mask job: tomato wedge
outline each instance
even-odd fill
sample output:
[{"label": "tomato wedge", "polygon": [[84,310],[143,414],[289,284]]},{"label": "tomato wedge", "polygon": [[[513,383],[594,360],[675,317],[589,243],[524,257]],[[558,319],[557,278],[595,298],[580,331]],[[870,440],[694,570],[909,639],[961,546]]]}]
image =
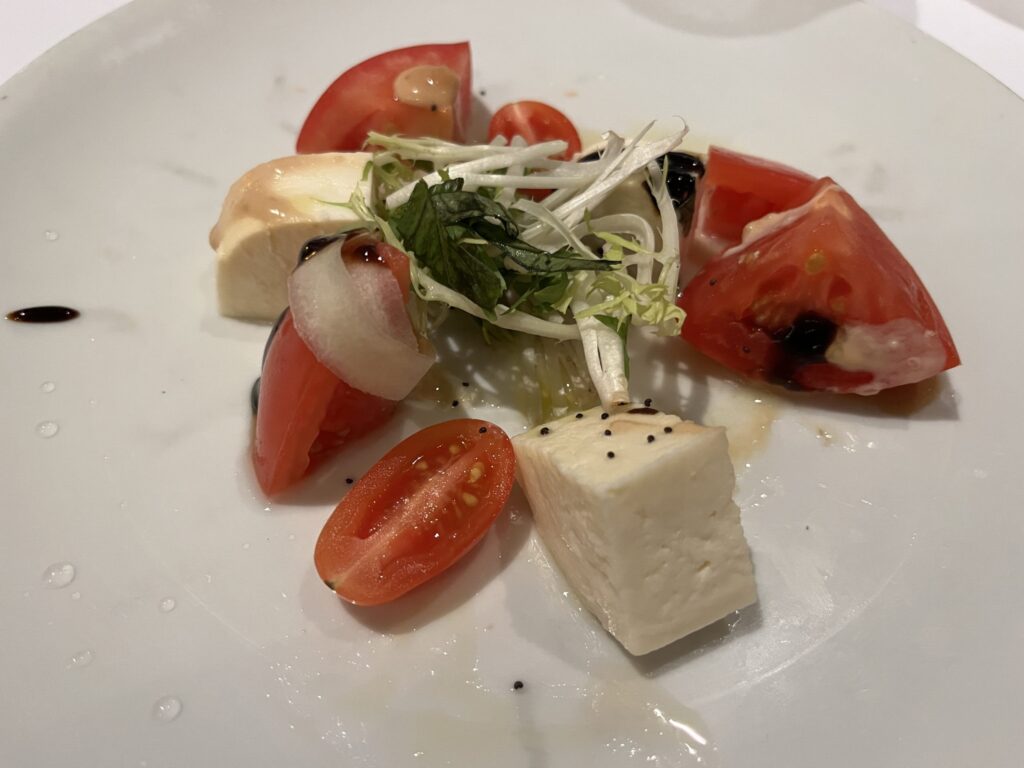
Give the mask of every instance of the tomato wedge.
[{"label": "tomato wedge", "polygon": [[[397,403],[354,389],[320,363],[297,333],[290,312],[286,310],[268,343],[261,375],[252,458],[257,479],[264,492],[273,497],[295,484],[322,460],[349,442],[379,427],[392,416]],[[354,235],[347,240],[342,250],[344,258],[369,260],[391,271],[407,300],[409,293],[409,268],[406,254],[366,235]]]},{"label": "tomato wedge", "polygon": [[450,44],[434,44],[409,47],[383,53],[361,62],[339,76],[322,94],[308,115],[298,137],[296,147],[298,153],[337,151],[354,151],[362,148],[370,131],[383,133],[461,141],[469,120],[472,87],[470,46],[467,42]]},{"label": "tomato wedge", "polygon": [[812,176],[784,165],[712,145],[709,151],[695,206],[692,224],[682,250],[683,257],[693,264],[701,265],[710,258],[739,243],[746,224],[766,215],[791,208],[799,198],[806,199],[807,192],[816,181]]},{"label": "tomato wedge", "polygon": [[392,601],[449,568],[483,537],[507,502],[514,481],[515,457],[510,439],[498,426],[482,420],[460,419],[434,425],[416,433],[392,449],[357,482],[333,512],[322,531],[316,545],[314,559],[319,577],[342,598],[357,605],[374,605]]},{"label": "tomato wedge", "polygon": [[488,142],[499,136],[503,136],[509,141],[516,135],[521,136],[529,145],[554,140],[565,140],[569,147],[556,158],[568,160],[581,151],[581,142],[578,132],[570,119],[560,111],[545,103],[534,101],[518,101],[503,106],[493,116],[488,127]]},{"label": "tomato wedge", "polygon": [[916,272],[868,214],[830,178],[822,178],[793,199],[793,207],[746,223],[742,242],[709,261],[686,286],[679,304],[687,313],[681,336],[711,358],[746,376],[792,388],[872,395],[883,389],[921,381],[960,363],[956,347],[938,309]]}]

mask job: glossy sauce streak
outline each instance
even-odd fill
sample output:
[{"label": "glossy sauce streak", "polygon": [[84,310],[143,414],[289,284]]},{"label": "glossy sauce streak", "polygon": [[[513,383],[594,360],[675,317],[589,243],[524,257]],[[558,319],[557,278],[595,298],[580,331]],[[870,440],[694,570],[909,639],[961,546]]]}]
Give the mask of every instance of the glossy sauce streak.
[{"label": "glossy sauce streak", "polygon": [[449,67],[439,66],[423,65],[410,68],[400,73],[394,81],[393,90],[395,99],[407,105],[435,110],[451,107],[455,100],[460,84],[458,76]]},{"label": "glossy sauce streak", "polygon": [[54,323],[72,320],[80,316],[80,312],[72,308],[53,305],[44,305],[15,310],[6,314],[6,319],[11,321],[29,323]]},{"label": "glossy sauce streak", "polygon": [[774,358],[767,373],[768,380],[792,390],[803,390],[802,386],[797,380],[797,373],[804,365],[826,363],[825,353],[837,334],[838,326],[830,319],[812,312],[805,312],[797,317],[792,324],[769,333],[775,343]]},{"label": "glossy sauce streak", "polygon": [[[346,237],[346,235],[343,234],[339,235],[330,235],[317,237],[305,242],[300,250],[297,267],[307,261],[323,249],[335,242]],[[274,329],[280,324],[280,317]]]}]

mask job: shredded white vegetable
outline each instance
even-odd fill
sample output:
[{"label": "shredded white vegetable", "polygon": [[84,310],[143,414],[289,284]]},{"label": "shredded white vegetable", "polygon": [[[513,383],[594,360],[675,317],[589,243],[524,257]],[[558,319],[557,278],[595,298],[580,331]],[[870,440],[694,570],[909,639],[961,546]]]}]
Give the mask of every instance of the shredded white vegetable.
[{"label": "shredded white vegetable", "polygon": [[[493,144],[462,146],[435,139],[411,139],[370,134],[370,143],[384,148],[373,160],[380,167],[400,160],[432,164],[387,196],[384,204],[390,211],[408,202],[418,181],[434,186],[447,178],[462,178],[465,191],[484,191],[512,212],[519,226],[519,239],[543,251],[569,247],[580,259],[604,259],[617,265],[612,271],[578,271],[572,276],[571,289],[558,305],[567,315],[543,318],[500,304],[490,313],[459,292],[437,281],[411,256],[413,286],[421,299],[453,307],[502,328],[557,340],[579,340],[597,393],[606,409],[629,402],[627,355],[622,336],[604,322],[651,326],[660,333],[677,333],[683,314],[674,304],[679,268],[679,230],[661,159],[679,146],[687,131],[685,126],[659,139],[648,139],[653,122],[629,140],[609,131],[599,146],[596,160],[556,160],[568,145],[562,140],[527,146],[518,136],[510,144],[499,138]],[[641,174],[655,202],[659,221],[651,222],[636,213],[611,213],[590,220],[589,213],[634,174]],[[515,191],[526,189],[553,190],[540,202],[515,195]],[[374,214],[377,224],[387,226]]]}]

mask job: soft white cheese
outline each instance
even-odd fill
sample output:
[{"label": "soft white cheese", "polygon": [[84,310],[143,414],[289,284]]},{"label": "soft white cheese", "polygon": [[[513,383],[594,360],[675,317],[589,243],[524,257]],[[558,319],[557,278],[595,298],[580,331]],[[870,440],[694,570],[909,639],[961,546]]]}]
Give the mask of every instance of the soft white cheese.
[{"label": "soft white cheese", "polygon": [[600,407],[532,429],[514,439],[518,478],[530,503],[540,535],[554,559],[583,602],[632,655],[648,654],[757,600],[749,550],[741,528],[739,510],[733,502],[734,476],[724,429],[704,427],[665,413],[616,413],[603,420]]},{"label": "soft white cheese", "polygon": [[372,205],[372,184],[364,176],[370,152],[308,154],[277,159],[253,168],[232,185],[224,202],[219,220],[210,234],[210,243],[217,253],[217,281],[219,310],[224,316],[273,321],[288,305],[287,280],[296,263],[301,246],[312,238],[333,233],[358,219],[350,210],[332,203],[346,203],[357,188]]}]

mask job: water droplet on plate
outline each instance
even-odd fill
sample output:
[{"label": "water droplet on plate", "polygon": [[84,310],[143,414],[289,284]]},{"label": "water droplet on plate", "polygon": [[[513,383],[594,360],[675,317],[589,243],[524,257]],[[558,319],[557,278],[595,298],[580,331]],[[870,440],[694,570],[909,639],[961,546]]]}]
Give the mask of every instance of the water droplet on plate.
[{"label": "water droplet on plate", "polygon": [[69,669],[86,667],[91,664],[94,659],[94,653],[90,650],[86,649],[72,656],[67,663],[66,668]]},{"label": "water droplet on plate", "polygon": [[58,240],[60,236],[58,231],[47,229],[44,233],[44,238],[48,241],[52,242]]},{"label": "water droplet on plate", "polygon": [[40,386],[41,392],[46,393],[52,393],[56,388],[55,382],[51,381],[44,381]]},{"label": "water droplet on plate", "polygon": [[180,715],[183,708],[181,700],[173,696],[163,696],[154,703],[152,710],[152,715],[155,720],[162,722],[169,722],[174,720]]},{"label": "water droplet on plate", "polygon": [[159,606],[159,610],[164,613],[168,613],[172,611],[176,608],[176,600],[171,597],[166,597],[160,601]]},{"label": "water droplet on plate", "polygon": [[59,562],[48,567],[43,574],[43,580],[44,586],[54,589],[64,588],[73,582],[76,574],[74,565],[69,562]]},{"label": "water droplet on plate", "polygon": [[71,599],[74,600],[79,600],[81,597],[81,592],[77,591],[71,593]]},{"label": "water droplet on plate", "polygon": [[36,431],[37,435],[43,438],[51,438],[57,434],[59,430],[59,426],[56,422],[50,421],[42,421],[36,427]]}]

